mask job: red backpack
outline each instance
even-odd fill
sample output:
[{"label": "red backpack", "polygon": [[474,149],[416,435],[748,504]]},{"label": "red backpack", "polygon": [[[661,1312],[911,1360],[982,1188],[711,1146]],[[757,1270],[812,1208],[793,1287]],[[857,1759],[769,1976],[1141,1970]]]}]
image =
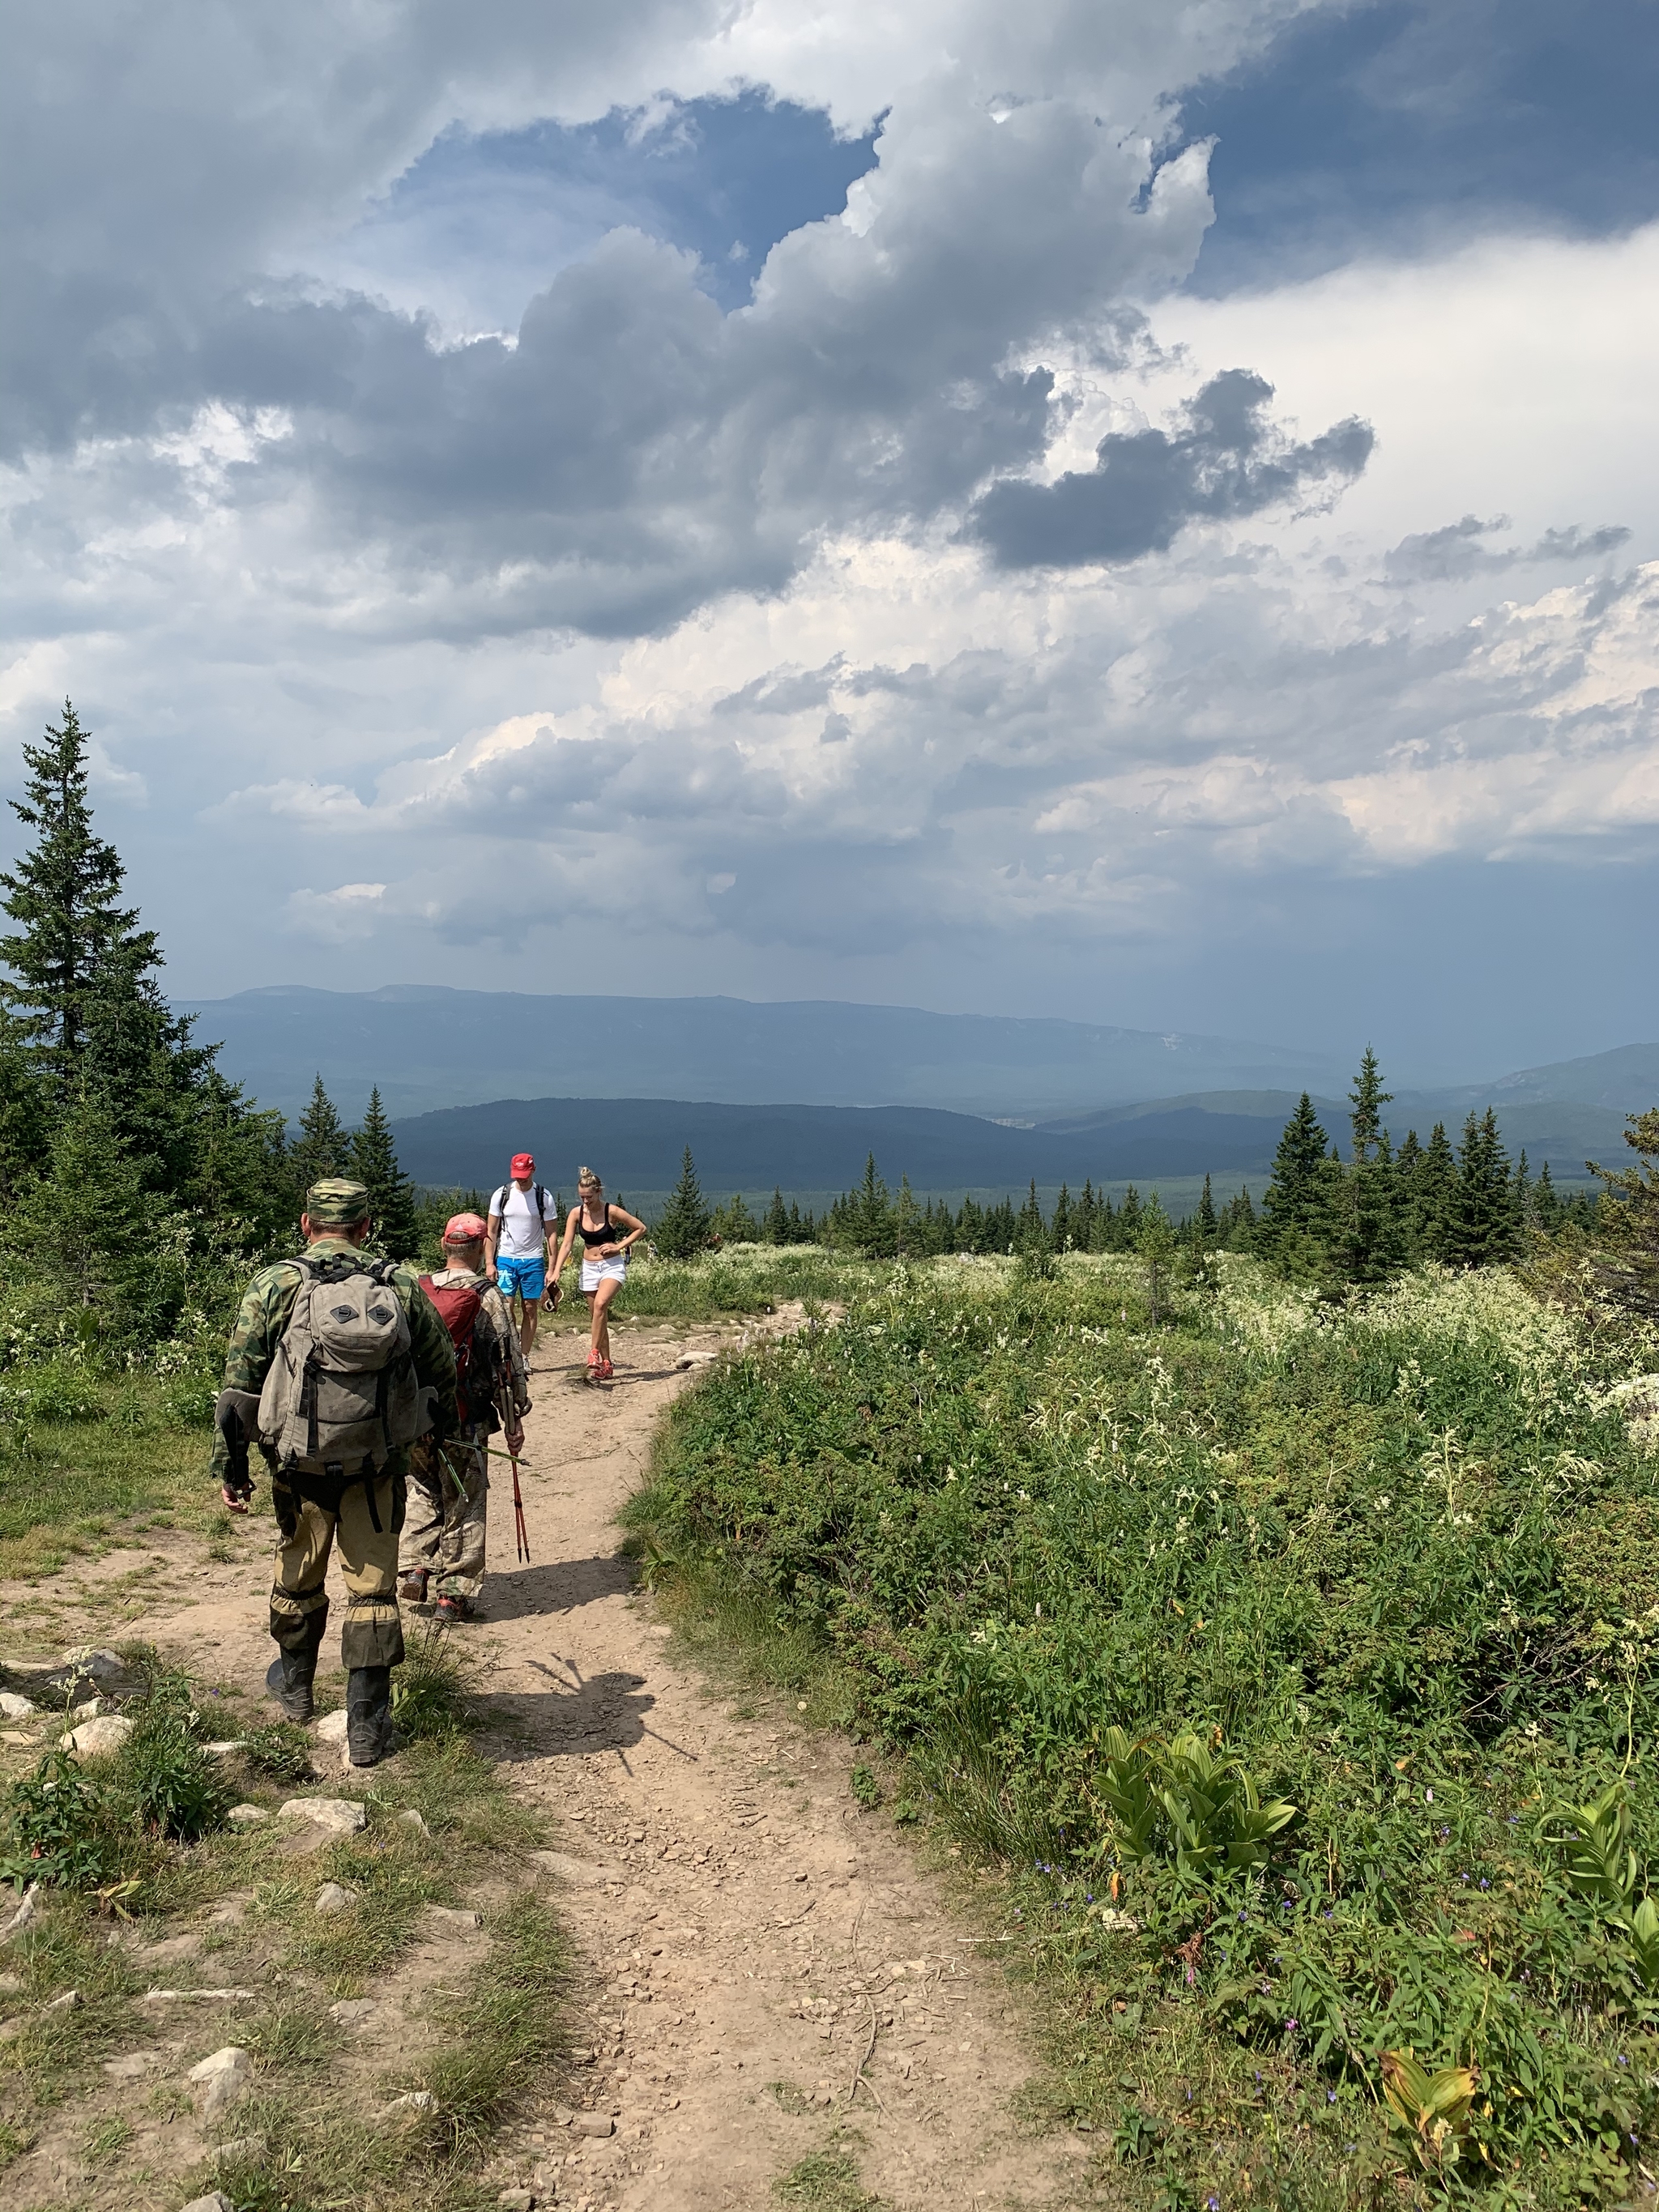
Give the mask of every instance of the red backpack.
[{"label": "red backpack", "polygon": [[[480,1290],[464,1285],[436,1285],[429,1274],[419,1277],[420,1286],[444,1322],[454,1348],[457,1375],[457,1401],[459,1419],[464,1425],[483,1416],[474,1413],[469,1390],[471,1364],[474,1344],[474,1327],[483,1303]],[[485,1405],[489,1404],[489,1394],[486,1387]]]}]

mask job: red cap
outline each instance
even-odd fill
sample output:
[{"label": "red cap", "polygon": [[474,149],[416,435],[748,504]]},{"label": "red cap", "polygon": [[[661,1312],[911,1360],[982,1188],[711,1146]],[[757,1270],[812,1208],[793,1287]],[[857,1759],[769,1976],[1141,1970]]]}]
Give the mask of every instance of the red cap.
[{"label": "red cap", "polygon": [[445,1227],[442,1241],[446,1244],[466,1245],[483,1241],[487,1234],[487,1224],[477,1212],[466,1212],[451,1217]]},{"label": "red cap", "polygon": [[515,1178],[533,1174],[535,1164],[532,1155],[527,1152],[521,1152],[514,1156],[511,1162],[510,1173]]}]

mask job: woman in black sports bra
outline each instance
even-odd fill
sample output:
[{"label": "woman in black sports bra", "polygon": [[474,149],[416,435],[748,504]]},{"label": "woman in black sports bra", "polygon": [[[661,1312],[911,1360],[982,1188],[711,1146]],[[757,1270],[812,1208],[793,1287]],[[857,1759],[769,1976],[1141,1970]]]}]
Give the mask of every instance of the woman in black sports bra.
[{"label": "woman in black sports bra", "polygon": [[579,1170],[580,1202],[569,1210],[551,1278],[556,1283],[578,1237],[584,1246],[579,1285],[591,1305],[591,1342],[586,1364],[589,1381],[609,1381],[612,1375],[607,1311],[625,1279],[628,1253],[646,1231],[644,1224],[622,1208],[606,1203],[599,1177],[586,1165]]}]

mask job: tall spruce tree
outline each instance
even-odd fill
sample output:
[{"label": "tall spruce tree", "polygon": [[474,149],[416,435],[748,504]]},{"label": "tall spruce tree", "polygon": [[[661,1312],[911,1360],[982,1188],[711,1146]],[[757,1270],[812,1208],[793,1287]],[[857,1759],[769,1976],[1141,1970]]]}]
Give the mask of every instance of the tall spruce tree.
[{"label": "tall spruce tree", "polygon": [[301,1117],[297,1134],[289,1147],[288,1160],[298,1202],[313,1182],[344,1173],[349,1153],[349,1138],[319,1073],[315,1076],[311,1099]]},{"label": "tall spruce tree", "polygon": [[894,1250],[901,1256],[915,1256],[926,1251],[927,1247],[922,1231],[922,1215],[906,1174],[902,1175],[900,1188],[894,1202],[893,1215]]},{"label": "tall spruce tree", "polygon": [[1304,1271],[1323,1257],[1327,1207],[1330,1192],[1327,1133],[1317,1118],[1309,1093],[1304,1092],[1281,1133],[1262,1207],[1259,1240],[1267,1252],[1283,1266]]},{"label": "tall spruce tree", "polygon": [[1410,1197],[1411,1234],[1418,1257],[1447,1265],[1455,1258],[1453,1218],[1456,1201],[1457,1162],[1443,1123],[1436,1122],[1414,1170]]},{"label": "tall spruce tree", "polygon": [[684,1147],[680,1177],[653,1231],[653,1241],[664,1256],[683,1260],[692,1258],[708,1248],[713,1222],[697,1179],[691,1147]]},{"label": "tall spruce tree", "polygon": [[763,1240],[773,1246],[785,1245],[790,1242],[790,1229],[789,1216],[781,1197],[781,1188],[775,1187],[774,1197],[763,1222],[761,1234]]},{"label": "tall spruce tree", "polygon": [[420,1228],[413,1182],[402,1170],[379,1090],[374,1086],[362,1126],[349,1142],[346,1170],[364,1184],[368,1192],[374,1239],[392,1259],[406,1260],[419,1255]]},{"label": "tall spruce tree", "polygon": [[1213,1200],[1211,1176],[1206,1172],[1194,1219],[1196,1237],[1200,1243],[1206,1245],[1213,1243],[1218,1237],[1219,1223]]},{"label": "tall spruce tree", "polygon": [[9,802],[20,821],[34,833],[34,843],[10,872],[0,872],[1,908],[17,927],[0,939],[0,962],[11,970],[11,980],[0,979],[0,998],[18,1021],[59,1097],[77,1084],[94,997],[112,986],[112,968],[130,982],[161,963],[155,933],[140,929],[137,909],[120,904],[125,870],[114,847],[94,833],[88,793],[86,734],[67,699],[61,726],[48,726],[42,744],[22,746],[27,773],[25,799]]},{"label": "tall spruce tree", "polygon": [[1450,1216],[1448,1257],[1454,1264],[1473,1267],[1513,1259],[1520,1243],[1513,1181],[1493,1109],[1488,1107],[1479,1119],[1472,1111],[1467,1119],[1458,1154],[1457,1175]]},{"label": "tall spruce tree", "polygon": [[1020,1211],[1016,1225],[1016,1244],[1020,1250],[1033,1252],[1049,1249],[1048,1232],[1037,1197],[1035,1177],[1030,1181],[1027,1197]]},{"label": "tall spruce tree", "polygon": [[1154,1326],[1160,1326],[1167,1310],[1171,1266],[1177,1250],[1176,1233],[1155,1189],[1140,1210],[1136,1233],[1136,1246],[1144,1264],[1146,1285],[1151,1321]]},{"label": "tall spruce tree", "polygon": [[1382,1110],[1393,1096],[1383,1090],[1376,1054],[1368,1044],[1350,1094],[1352,1154],[1347,1174],[1339,1181],[1331,1178],[1330,1257],[1334,1272],[1340,1280],[1362,1288],[1383,1281],[1403,1264],[1406,1255],[1398,1182]]}]

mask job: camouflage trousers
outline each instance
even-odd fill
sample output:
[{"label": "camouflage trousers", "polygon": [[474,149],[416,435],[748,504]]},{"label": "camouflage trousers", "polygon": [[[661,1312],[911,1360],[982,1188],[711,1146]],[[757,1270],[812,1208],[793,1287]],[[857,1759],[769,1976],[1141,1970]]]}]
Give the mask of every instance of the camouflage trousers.
[{"label": "camouflage trousers", "polygon": [[389,1471],[372,1483],[310,1474],[272,1475],[272,1504],[281,1538],[270,1606],[270,1633],[283,1649],[316,1653],[325,1631],[329,1603],[324,1585],[331,1553],[337,1544],[348,1605],[342,1632],[342,1664],[347,1668],[399,1664],[405,1655],[395,1586],[398,1535],[404,1519],[404,1475]]},{"label": "camouflage trousers", "polygon": [[485,1424],[473,1422],[451,1434],[441,1451],[424,1437],[410,1449],[407,1511],[399,1547],[398,1566],[402,1575],[422,1571],[435,1578],[429,1594],[476,1601],[482,1591],[485,1572],[489,1478],[485,1448],[489,1432]]}]

